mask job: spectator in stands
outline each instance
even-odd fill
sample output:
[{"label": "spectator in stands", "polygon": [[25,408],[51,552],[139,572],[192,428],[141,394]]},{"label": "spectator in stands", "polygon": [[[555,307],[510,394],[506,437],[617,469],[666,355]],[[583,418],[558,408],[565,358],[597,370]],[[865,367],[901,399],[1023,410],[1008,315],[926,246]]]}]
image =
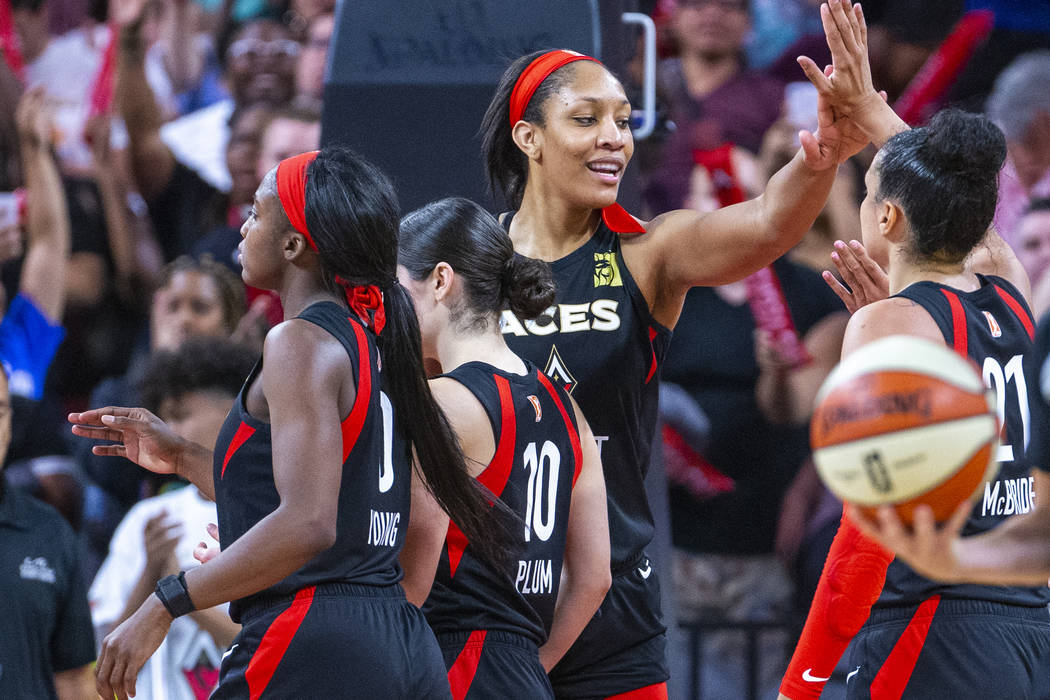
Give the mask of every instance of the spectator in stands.
[{"label": "spectator in stands", "polygon": [[750,26],[750,0],[678,0],[671,16],[670,25],[678,56],[663,60],[658,67],[658,88],[676,128],[665,139],[657,159],[648,167],[645,175],[644,196],[649,212],[662,212],[681,208],[686,205],[699,155],[728,145],[749,151],[752,155],[758,152],[765,132],[779,117],[784,85],[746,67],[744,44]]},{"label": "spectator in stands", "polygon": [[[0,642],[0,656],[3,666],[0,676],[0,698],[57,698],[61,700],[87,700],[96,698],[90,665],[95,658],[95,648],[84,582],[79,569],[77,539],[69,525],[51,508],[16,489],[7,487],[4,479],[0,479],[0,586],[5,598],[5,617]],[[0,371],[0,464],[4,458],[10,439],[11,420],[8,381]]]},{"label": "spectator in stands", "polygon": [[[25,182],[25,220],[26,244],[17,295],[11,301],[0,324],[0,357],[13,394],[38,400],[43,395],[45,375],[64,334],[61,321],[66,301],[66,277],[70,246],[70,223],[58,170],[51,152],[52,123],[42,90],[32,90],[25,95],[19,106],[17,117]],[[3,226],[8,229],[21,228],[19,207],[13,201],[8,204],[11,217]]]},{"label": "spectator in stands", "polygon": [[[245,310],[244,285],[236,274],[210,258],[198,260],[183,256],[165,268],[161,284],[153,296],[150,325],[150,351],[174,350],[190,337],[230,337],[237,328]],[[143,496],[154,495],[158,483],[150,480],[141,469],[126,460],[93,455],[88,441],[76,441],[77,457],[88,475],[117,502],[120,516]],[[145,368],[145,358],[139,356],[125,375],[104,380],[92,394],[90,405],[94,407],[109,405],[138,405],[140,400],[137,388]]]},{"label": "spectator in stands", "polygon": [[1032,201],[1019,223],[1016,230],[1014,248],[1018,259],[1025,268],[1032,285],[1032,310],[1036,318],[1040,318],[1046,311],[1050,310],[1050,199],[1043,198]]},{"label": "spectator in stands", "polygon": [[[65,173],[88,174],[91,166],[91,154],[83,135],[90,107],[90,95],[102,64],[104,51],[110,39],[109,29],[103,24],[88,23],[61,36],[53,37],[48,32],[49,0],[13,0],[12,14],[25,65],[25,78],[28,87],[43,86],[51,101],[57,128],[56,150]],[[174,100],[171,85],[161,62],[155,57],[143,61],[143,72],[160,111],[169,116],[175,115]]]},{"label": "spectator in stands", "polygon": [[757,154],[765,130],[779,117],[783,93],[782,84],[748,68],[745,62],[744,45],[750,26],[750,0],[678,0],[671,24],[679,55],[662,61],[658,70],[659,87],[670,103],[671,115],[681,132],[688,132],[689,140],[686,145],[701,149],[712,149],[728,142]]},{"label": "spectator in stands", "polygon": [[294,91],[294,73],[299,47],[284,26],[271,20],[254,20],[237,29],[224,55],[224,75],[230,98],[165,124],[145,76],[144,59],[147,47],[143,32],[146,0],[114,0],[113,17],[120,31],[120,47],[118,59],[117,102],[129,130],[133,172],[140,191],[149,202],[171,184],[176,175],[176,163],[181,164],[214,190],[232,195],[235,186],[226,158],[235,114],[254,104],[277,106],[290,101]]},{"label": "spectator in stands", "polygon": [[[106,558],[88,593],[97,637],[101,638],[131,615],[155,589],[161,577],[197,566],[192,554],[196,545],[207,538],[206,526],[217,521],[214,503],[205,499],[194,485],[187,485],[139,502],[129,512],[115,532]],[[174,349],[158,351],[151,358],[142,383],[142,400],[179,436],[200,444],[214,444],[231,404],[258,356],[256,350],[217,338],[193,338]],[[215,687],[222,654],[241,627],[230,620],[226,604],[209,609],[197,611],[174,621],[164,642],[138,675],[136,697],[148,700],[194,700],[203,697]]]},{"label": "spectator in stands", "polygon": [[[314,107],[305,105],[281,108],[266,115],[267,120],[261,130],[254,166],[253,185],[248,198],[250,202],[255,189],[267,172],[275,167],[280,161],[297,154],[320,148],[320,112]],[[192,252],[194,256],[209,254],[218,261],[228,266],[239,274],[241,269],[237,248],[240,241],[240,221],[231,221],[213,229],[193,245]],[[255,294],[249,293],[250,301],[255,298]]]},{"label": "spectator in stands", "polygon": [[1002,129],[1007,141],[1008,157],[1001,174],[999,184],[999,199],[994,224],[1006,241],[1016,248],[1016,229],[1018,221],[1032,199],[1050,197],[1050,51],[1040,51],[1023,55],[1012,62],[998,77],[986,106],[988,116]]},{"label": "spectator in stands", "polygon": [[296,72],[296,101],[319,109],[323,93],[323,81],[331,38],[334,29],[335,17],[330,11],[316,16],[311,20],[307,28],[303,49],[299,57]]}]

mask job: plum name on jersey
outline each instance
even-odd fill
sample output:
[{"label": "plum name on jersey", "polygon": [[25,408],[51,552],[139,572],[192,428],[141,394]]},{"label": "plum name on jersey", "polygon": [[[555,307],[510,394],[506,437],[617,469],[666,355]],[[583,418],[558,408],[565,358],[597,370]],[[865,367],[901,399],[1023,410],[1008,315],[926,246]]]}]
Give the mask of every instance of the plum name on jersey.
[{"label": "plum name on jersey", "polygon": [[551,560],[519,560],[517,573],[515,581],[515,589],[522,594],[549,594],[553,592],[553,569]]},{"label": "plum name on jersey", "polygon": [[368,541],[368,545],[394,547],[397,543],[398,527],[400,519],[400,512],[379,512],[371,509]]},{"label": "plum name on jersey", "polygon": [[1031,512],[1034,507],[1034,476],[997,480],[993,483],[986,481],[984,492],[981,515],[1006,516]]},{"label": "plum name on jersey", "polygon": [[557,333],[571,333],[591,330],[610,332],[620,328],[621,320],[618,314],[619,301],[610,299],[597,299],[592,302],[575,304],[558,304],[549,308],[539,319],[522,322],[509,310],[503,310],[501,322],[502,332],[521,336],[533,335],[545,336]]}]

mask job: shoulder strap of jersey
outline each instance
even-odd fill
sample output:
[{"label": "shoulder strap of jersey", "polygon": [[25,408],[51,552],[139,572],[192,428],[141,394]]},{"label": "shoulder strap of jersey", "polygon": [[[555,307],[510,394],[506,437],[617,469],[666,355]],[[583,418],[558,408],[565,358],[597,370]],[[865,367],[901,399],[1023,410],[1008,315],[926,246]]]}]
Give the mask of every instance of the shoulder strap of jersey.
[{"label": "shoulder strap of jersey", "polygon": [[373,386],[373,371],[368,329],[340,305],[330,302],[321,302],[307,307],[296,317],[311,322],[326,330],[344,346],[356,371],[356,391],[353,405],[347,417],[341,421],[342,445],[342,458],[345,463],[362,432],[372,398]]},{"label": "shoulder strap of jersey", "polygon": [[960,299],[956,293],[933,283],[921,282],[907,287],[893,296],[909,299],[923,307],[932,317],[940,329],[946,343],[963,356],[967,355],[968,340],[965,310]]},{"label": "shoulder strap of jersey", "polygon": [[1035,331],[1035,319],[1024,297],[1016,287],[1006,279],[996,276],[989,276],[977,275],[981,278],[994,286],[999,296],[1018,318],[1025,329],[1030,339],[1034,339]]}]

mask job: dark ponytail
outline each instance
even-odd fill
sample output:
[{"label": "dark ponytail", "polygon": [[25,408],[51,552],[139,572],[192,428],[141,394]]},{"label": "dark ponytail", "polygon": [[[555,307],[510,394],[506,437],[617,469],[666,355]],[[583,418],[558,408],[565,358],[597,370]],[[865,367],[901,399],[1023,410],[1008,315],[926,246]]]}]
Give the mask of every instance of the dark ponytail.
[{"label": "dark ponytail", "polygon": [[[535,59],[549,51],[545,49],[528,54],[515,60],[504,72],[483,118],[480,130],[483,156],[489,188],[494,195],[501,195],[511,209],[519,209],[524,194],[528,171],[527,157],[513,141],[510,120],[510,98],[518,79],[524,71]],[[536,89],[521,118],[541,127],[545,125],[545,105],[550,96],[559,91],[573,76],[577,63],[570,63],[555,71]]]},{"label": "dark ponytail", "polygon": [[928,125],[896,134],[882,148],[875,165],[880,179],[875,201],[891,200],[899,205],[907,218],[912,234],[907,246],[908,257],[917,262],[932,261],[955,264],[962,261],[983,238],[994,216],[998,193],[998,174],[1006,156],[1005,138],[999,128],[984,116],[949,108],[935,115]]},{"label": "dark ponytail", "polygon": [[506,543],[488,502],[494,497],[470,476],[456,436],[431,394],[423,367],[420,333],[411,300],[396,280],[398,237],[398,206],[392,184],[382,172],[346,148],[325,148],[309,166],[305,194],[307,227],[317,246],[325,282],[341,294],[333,280],[336,275],[359,285],[378,285],[383,292],[386,324],[377,340],[398,424],[414,453],[425,482],[439,504],[460,527],[480,556],[497,563],[505,558]]},{"label": "dark ponytail", "polygon": [[464,282],[466,310],[471,314],[464,325],[482,330],[488,325],[497,321],[500,312],[507,307],[522,320],[536,318],[554,303],[555,285],[549,265],[545,262],[515,255],[511,240],[494,217],[474,202],[463,198],[447,198],[430,204],[402,218],[398,262],[407,269],[411,277],[417,281],[426,278],[439,262],[447,262]]}]

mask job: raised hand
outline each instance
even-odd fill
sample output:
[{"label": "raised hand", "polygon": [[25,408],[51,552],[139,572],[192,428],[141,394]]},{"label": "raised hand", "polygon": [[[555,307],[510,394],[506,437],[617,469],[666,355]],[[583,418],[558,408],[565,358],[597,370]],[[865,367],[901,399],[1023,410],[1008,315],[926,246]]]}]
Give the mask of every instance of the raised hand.
[{"label": "raised hand", "polygon": [[150,471],[159,474],[176,474],[187,442],[178,436],[162,421],[149,411],[141,408],[106,407],[79,413],[71,413],[68,417],[74,435],[97,440],[106,440],[116,444],[94,445],[92,451],[95,455],[124,457]]},{"label": "raised hand", "polygon": [[861,307],[889,297],[889,281],[886,272],[873,260],[859,241],[853,240],[847,245],[842,241],[835,241],[835,251],[831,253],[831,258],[848,289],[830,271],[824,271],[821,276],[832,290],[843,302],[851,314]]},{"label": "raised hand", "polygon": [[849,0],[831,0],[821,6],[821,17],[833,62],[822,71],[810,58],[803,56],[797,58],[806,75],[818,90],[818,128],[816,133],[801,131],[799,137],[808,165],[815,169],[823,169],[843,162],[867,145],[872,137],[862,128],[856,117],[868,110],[882,106],[883,96],[872,87],[867,51],[867,28],[860,5],[851,5]]},{"label": "raised hand", "polygon": [[148,0],[111,0],[109,4],[109,13],[111,21],[115,22],[119,29],[124,29],[135,27],[142,23]]},{"label": "raised hand", "polygon": [[35,147],[51,146],[53,138],[53,120],[52,115],[43,86],[38,86],[23,94],[17,106],[15,115],[18,132],[23,142]]}]

